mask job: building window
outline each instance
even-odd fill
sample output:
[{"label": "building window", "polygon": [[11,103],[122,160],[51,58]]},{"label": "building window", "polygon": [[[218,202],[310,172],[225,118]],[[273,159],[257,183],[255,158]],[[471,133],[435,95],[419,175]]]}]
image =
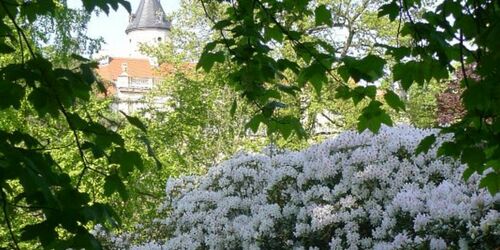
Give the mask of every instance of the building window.
[{"label": "building window", "polygon": [[126,63],[122,63],[121,68],[122,68],[122,72],[128,72],[128,64]]},{"label": "building window", "polygon": [[160,38],[159,36],[157,39],[158,42],[161,42],[162,40],[161,36]]}]

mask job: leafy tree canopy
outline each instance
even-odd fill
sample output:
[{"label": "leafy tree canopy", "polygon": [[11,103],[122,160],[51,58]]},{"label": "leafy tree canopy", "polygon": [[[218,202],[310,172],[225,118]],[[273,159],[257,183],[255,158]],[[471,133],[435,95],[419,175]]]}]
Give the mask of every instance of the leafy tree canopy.
[{"label": "leafy tree canopy", "polygon": [[[245,105],[237,105],[241,97],[255,108],[245,127],[257,133],[264,126],[269,135],[281,135],[284,139],[307,136],[308,127],[298,100],[305,96],[310,100],[351,100],[361,112],[357,120],[357,130],[378,131],[382,124],[393,125],[390,112],[400,112],[408,108],[396,92],[388,89],[383,91],[378,87],[390,71],[394,83],[406,91],[460,72],[460,97],[464,110],[456,122],[441,131],[454,133],[454,140],[442,144],[438,151],[440,155],[453,156],[469,166],[462,176],[466,179],[476,172],[484,176],[480,184],[494,194],[500,191],[500,106],[499,67],[500,7],[497,0],[445,0],[433,6],[421,0],[353,1],[349,8],[326,1],[292,0],[201,0],[200,5],[216,33],[202,51],[197,51],[199,42],[191,44],[193,51],[183,56],[191,61],[201,52],[197,67],[206,71],[219,70],[224,63],[224,83],[238,93],[229,108],[231,116]],[[88,102],[97,91],[106,91],[93,74],[96,63],[77,55],[98,49],[99,41],[87,38],[79,24],[85,24],[93,11],[102,10],[107,14],[121,6],[130,11],[130,4],[124,0],[82,0],[84,10],[75,11],[67,8],[65,0],[33,1],[10,0],[0,2],[0,110],[3,114],[0,130],[0,188],[1,222],[10,241],[1,242],[0,247],[19,249],[31,245],[47,248],[101,248],[100,243],[87,230],[97,222],[106,226],[118,225],[120,221],[113,208],[90,195],[93,189],[85,185],[85,178],[97,176],[103,181],[93,183],[104,196],[115,196],[125,200],[130,196],[124,181],[145,165],[138,150],[130,150],[124,137],[115,131],[108,121],[89,112]],[[78,160],[60,161],[65,157],[51,153],[53,143],[28,125],[61,121],[49,133],[61,132],[61,140],[70,142],[68,149],[78,156]],[[146,126],[134,116],[124,116],[137,133],[147,136]],[[397,27],[395,40],[390,31],[372,40],[370,36],[373,27]],[[423,139],[415,154],[437,147],[435,135]],[[347,42],[340,43],[329,39],[339,28],[347,29]],[[192,92],[181,88],[177,91],[181,100]],[[20,221],[18,215],[33,214],[29,220]],[[204,93],[197,84],[192,90]],[[361,18],[370,26],[355,22]],[[197,80],[180,78],[189,83]]]},{"label": "leafy tree canopy", "polygon": [[[129,195],[123,180],[136,169],[141,169],[144,163],[140,154],[127,148],[123,137],[110,128],[106,121],[97,117],[93,108],[87,105],[96,92],[105,92],[104,86],[95,78],[93,70],[98,64],[74,53],[87,53],[97,48],[100,42],[85,36],[85,26],[92,11],[99,9],[107,13],[122,6],[130,12],[130,4],[124,0],[83,1],[84,10],[73,10],[68,8],[65,1],[0,1],[0,65],[0,109],[2,116],[0,132],[0,197],[2,232],[2,239],[11,239],[0,242],[0,247],[15,249],[41,246],[48,249],[98,249],[102,246],[88,230],[97,222],[107,226],[120,225],[120,219],[108,204],[100,202],[90,195],[91,189],[84,183],[88,175],[97,176],[104,180],[100,188],[105,196],[111,196],[116,193],[125,201]],[[65,155],[54,155],[53,150],[62,140],[70,143],[64,147],[68,156],[76,154],[79,159],[63,161]],[[139,129],[145,128],[137,118],[126,116],[127,120]],[[38,129],[44,122],[47,129],[41,134]],[[59,137],[53,135],[57,130]]]},{"label": "leafy tree canopy", "polygon": [[[499,71],[500,59],[498,38],[500,34],[500,7],[498,1],[487,0],[479,1],[465,1],[445,0],[432,7],[419,0],[400,0],[386,1],[367,7],[378,9],[378,19],[387,18],[399,27],[398,37],[409,39],[410,43],[380,41],[376,46],[385,52],[385,56],[370,53],[358,55],[348,55],[321,37],[313,35],[312,28],[325,26],[333,29],[335,25],[335,11],[317,1],[240,0],[229,3],[225,1],[202,0],[205,11],[213,22],[213,29],[221,35],[207,44],[197,66],[209,72],[216,63],[230,61],[233,65],[233,72],[227,83],[261,110],[249,123],[248,127],[255,129],[262,124],[266,126],[268,133],[277,133],[287,137],[293,134],[304,136],[302,123],[296,116],[283,115],[282,110],[286,108],[285,95],[295,95],[307,85],[313,86],[318,96],[323,94],[326,85],[334,84],[337,99],[351,99],[355,104],[367,99],[367,103],[358,119],[358,130],[378,131],[382,124],[392,125],[393,121],[377,97],[376,84],[388,69],[392,72],[393,79],[406,91],[415,84],[421,86],[429,81],[445,79],[453,72],[462,71],[464,76],[461,84],[464,88],[461,98],[467,114],[459,121],[442,131],[454,133],[455,140],[440,147],[440,153],[458,158],[469,166],[464,175],[465,180],[475,171],[485,175],[480,185],[495,193],[500,191],[500,122],[499,115],[500,99]],[[397,111],[405,107],[396,93],[388,91],[383,95],[388,105]],[[226,7],[225,16],[211,16],[210,5],[216,2],[223,3]],[[293,53],[286,56],[279,56],[278,50],[287,45],[293,47]],[[467,64],[474,64],[476,77],[467,76],[466,69]],[[433,144],[431,139],[424,140],[420,150],[427,151]],[[314,16],[314,27],[302,26],[304,20]],[[348,85],[349,80],[358,83],[355,87]],[[369,1],[358,1],[363,4]]]}]

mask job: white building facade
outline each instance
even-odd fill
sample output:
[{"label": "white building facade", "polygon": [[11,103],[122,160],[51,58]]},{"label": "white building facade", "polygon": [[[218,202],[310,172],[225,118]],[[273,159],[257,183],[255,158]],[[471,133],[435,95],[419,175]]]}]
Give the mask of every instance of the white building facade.
[{"label": "white building facade", "polygon": [[105,57],[100,62],[98,73],[104,80],[112,84],[112,94],[117,98],[113,108],[129,114],[140,110],[144,108],[144,95],[152,89],[161,79],[156,71],[157,64],[155,59],[141,53],[140,48],[141,44],[154,45],[163,42],[167,39],[171,24],[167,19],[164,11],[159,0],[141,0],[141,1],[135,13],[129,17],[129,24],[125,31],[128,41],[128,48],[126,52],[127,57]]}]

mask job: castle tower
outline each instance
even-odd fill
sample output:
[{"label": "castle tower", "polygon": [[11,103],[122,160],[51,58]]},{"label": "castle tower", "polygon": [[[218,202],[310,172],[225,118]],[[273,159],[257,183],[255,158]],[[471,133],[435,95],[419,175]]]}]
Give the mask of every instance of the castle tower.
[{"label": "castle tower", "polygon": [[141,0],[136,13],[130,16],[129,24],[126,30],[127,38],[129,42],[129,57],[147,57],[139,52],[139,46],[141,43],[152,44],[158,43],[164,41],[167,37],[171,24],[167,19],[164,11],[159,0]]}]

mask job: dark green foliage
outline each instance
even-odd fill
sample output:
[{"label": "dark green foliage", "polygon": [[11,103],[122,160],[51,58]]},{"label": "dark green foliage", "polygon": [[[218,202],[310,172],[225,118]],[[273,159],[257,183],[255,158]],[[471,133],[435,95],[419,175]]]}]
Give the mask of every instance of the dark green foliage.
[{"label": "dark green foliage", "polygon": [[347,57],[343,58],[344,65],[338,68],[339,73],[346,83],[350,77],[356,82],[359,82],[360,80],[364,80],[368,82],[373,82],[382,77],[383,73],[383,68],[386,62],[385,60],[377,56],[373,55],[369,55],[359,60],[352,57]]},{"label": "dark green foliage", "polygon": [[391,126],[393,123],[389,115],[381,109],[382,103],[378,101],[372,101],[368,106],[364,108],[361,115],[358,120],[358,130],[363,131],[367,129],[375,133],[380,129],[382,123]]},{"label": "dark green foliage", "polygon": [[399,14],[400,12],[400,7],[397,2],[395,2],[393,1],[392,3],[386,4],[381,7],[380,7],[378,15],[380,17],[388,15],[390,20],[393,21],[394,21]]},{"label": "dark green foliage", "polygon": [[392,108],[397,111],[403,111],[405,110],[405,106],[404,102],[402,102],[399,96],[392,91],[387,91],[385,95],[384,93],[384,99],[388,105]]},{"label": "dark green foliage", "polygon": [[215,62],[221,63],[224,62],[225,58],[224,53],[223,53],[220,51],[215,53],[209,52],[204,52],[201,56],[197,65],[197,69],[198,68],[202,67],[205,71],[210,71],[212,68]]},{"label": "dark green foliage", "polygon": [[[2,66],[0,70],[0,110],[6,114],[11,111],[22,112],[30,111],[22,118],[34,124],[46,121],[61,121],[58,125],[63,136],[63,131],[70,131],[72,143],[69,148],[70,152],[79,154],[78,164],[71,166],[61,165],[50,152],[51,142],[21,127],[0,127],[0,184],[3,228],[8,232],[10,239],[3,239],[0,246],[19,249],[24,241],[36,247],[39,243],[44,249],[100,249],[101,245],[88,230],[98,222],[106,226],[117,226],[121,221],[110,206],[91,199],[87,188],[82,188],[82,179],[91,172],[104,178],[104,195],[110,196],[117,192],[124,201],[128,198],[124,180],[136,169],[142,169],[143,163],[140,154],[126,149],[123,138],[105,125],[80,112],[95,92],[95,88],[104,90],[103,85],[97,83],[93,71],[97,64],[78,55],[69,56],[65,64],[73,67],[62,66],[53,59],[48,59],[30,38],[31,30],[22,28],[42,18],[55,19],[58,14],[55,10],[57,1],[2,1],[0,7],[0,34],[0,53],[2,53]],[[110,8],[116,10],[120,5],[130,11],[130,4],[123,0],[83,0],[84,6],[90,12],[97,8],[109,13]],[[146,133],[146,128],[136,117],[126,116],[128,121],[142,131]],[[30,217],[20,226],[11,222],[20,220],[15,216],[29,211]]]},{"label": "dark green foliage", "polygon": [[101,9],[102,10],[107,14],[111,13],[110,12],[110,6],[113,10],[117,10],[119,6],[123,6],[130,14],[131,10],[131,7],[129,2],[125,0],[82,0],[83,5],[88,12],[91,12],[97,8]]},{"label": "dark green foliage", "polygon": [[437,80],[443,79],[449,76],[446,69],[435,60],[431,59],[425,61],[419,62],[412,61],[407,63],[397,63],[393,68],[394,81],[400,81],[401,84],[404,90],[408,90],[411,85],[415,82],[421,85],[425,82],[429,82],[433,78]]},{"label": "dark green foliage", "polygon": [[329,11],[325,5],[319,5],[315,10],[315,22],[317,26],[325,25],[329,26],[333,26],[332,14],[330,10]]},{"label": "dark green foliage", "polygon": [[493,172],[486,175],[481,181],[480,185],[481,187],[485,187],[492,193],[496,193],[500,191],[500,175],[497,173]]},{"label": "dark green foliage", "polygon": [[113,173],[105,177],[104,192],[105,196],[109,196],[116,192],[118,192],[122,199],[124,200],[128,199],[128,193],[124,184],[120,177],[117,173]]},{"label": "dark green foliage", "polygon": [[427,153],[428,151],[431,147],[436,141],[436,139],[435,135],[431,135],[426,137],[420,142],[414,154]]},{"label": "dark green foliage", "polygon": [[127,115],[127,114],[121,111],[120,111],[126,118],[130,124],[131,124],[142,131],[142,132],[146,133],[147,132],[147,128],[146,127],[140,119],[136,117]]}]

